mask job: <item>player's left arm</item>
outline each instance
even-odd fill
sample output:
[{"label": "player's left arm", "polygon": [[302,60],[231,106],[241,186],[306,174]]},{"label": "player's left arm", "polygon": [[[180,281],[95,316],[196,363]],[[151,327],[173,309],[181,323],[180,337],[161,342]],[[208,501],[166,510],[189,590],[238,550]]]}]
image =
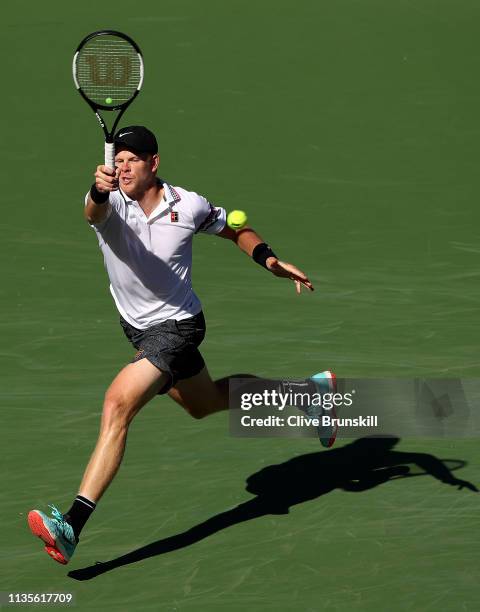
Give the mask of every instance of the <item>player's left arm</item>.
[{"label": "player's left arm", "polygon": [[226,225],[217,235],[223,238],[231,240],[243,251],[249,256],[253,258],[267,269],[273,274],[279,277],[289,278],[294,281],[297,293],[301,293],[301,287],[303,286],[313,292],[314,288],[307,276],[302,271],[292,264],[279,260],[271,251],[264,241],[252,228],[246,227],[239,230],[235,230]]}]

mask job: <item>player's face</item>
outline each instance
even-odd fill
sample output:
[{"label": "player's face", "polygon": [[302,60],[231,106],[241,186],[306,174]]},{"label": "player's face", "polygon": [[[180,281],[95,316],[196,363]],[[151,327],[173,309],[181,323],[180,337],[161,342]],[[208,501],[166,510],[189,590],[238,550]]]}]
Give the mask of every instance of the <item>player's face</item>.
[{"label": "player's face", "polygon": [[117,152],[115,158],[115,164],[119,172],[119,181],[120,187],[128,196],[133,197],[140,194],[154,183],[159,161],[158,155],[145,154],[126,149]]}]

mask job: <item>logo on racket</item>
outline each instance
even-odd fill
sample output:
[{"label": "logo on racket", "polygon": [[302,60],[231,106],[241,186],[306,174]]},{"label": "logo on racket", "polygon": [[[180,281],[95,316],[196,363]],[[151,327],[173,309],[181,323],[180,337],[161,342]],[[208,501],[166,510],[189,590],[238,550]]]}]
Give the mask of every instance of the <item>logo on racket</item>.
[{"label": "logo on racket", "polygon": [[85,61],[89,64],[91,78],[94,84],[98,86],[126,86],[129,82],[131,74],[131,65],[128,57],[115,57],[103,58],[100,63],[97,56],[90,55],[85,57]]}]

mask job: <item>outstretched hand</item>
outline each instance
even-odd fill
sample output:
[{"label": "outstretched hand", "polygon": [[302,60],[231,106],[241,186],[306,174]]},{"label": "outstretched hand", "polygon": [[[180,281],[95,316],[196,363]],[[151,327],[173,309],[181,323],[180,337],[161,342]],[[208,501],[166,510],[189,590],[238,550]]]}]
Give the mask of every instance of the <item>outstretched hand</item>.
[{"label": "outstretched hand", "polygon": [[281,261],[271,256],[266,263],[268,269],[276,276],[281,277],[288,278],[294,281],[297,293],[300,294],[302,285],[311,291],[315,290],[312,284],[304,273],[293,265],[289,263]]}]

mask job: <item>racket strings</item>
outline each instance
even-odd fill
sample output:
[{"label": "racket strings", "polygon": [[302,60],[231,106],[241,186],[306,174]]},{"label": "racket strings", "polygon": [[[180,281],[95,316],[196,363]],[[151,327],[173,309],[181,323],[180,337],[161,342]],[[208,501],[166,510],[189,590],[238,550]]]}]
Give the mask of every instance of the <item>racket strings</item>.
[{"label": "racket strings", "polygon": [[106,103],[114,105],[123,104],[132,98],[141,83],[143,76],[143,68],[141,58],[135,49],[127,40],[111,35],[99,35],[89,41],[81,48],[76,57],[75,70],[78,83],[83,92],[92,102],[102,105]]}]

